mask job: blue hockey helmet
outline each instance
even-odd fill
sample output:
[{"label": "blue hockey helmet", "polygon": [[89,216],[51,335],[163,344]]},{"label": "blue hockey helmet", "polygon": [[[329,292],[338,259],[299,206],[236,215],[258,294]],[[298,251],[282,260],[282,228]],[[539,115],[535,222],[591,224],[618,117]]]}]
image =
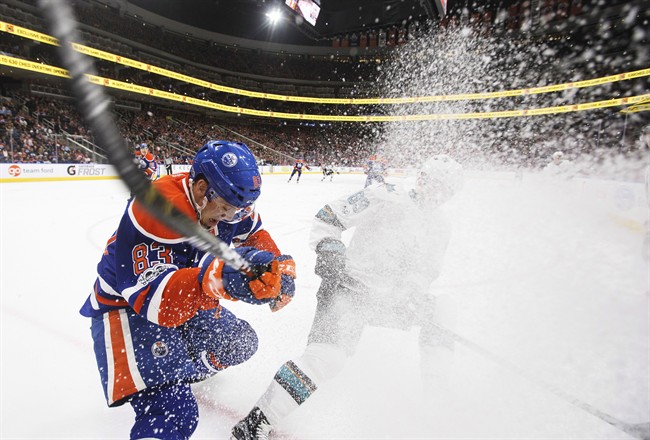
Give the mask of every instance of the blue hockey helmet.
[{"label": "blue hockey helmet", "polygon": [[209,188],[205,196],[210,200],[220,197],[230,204],[237,207],[242,208],[252,205],[259,196],[261,191],[261,178],[254,155],[245,144],[238,142],[233,142],[221,140],[211,140],[201,147],[195,157],[190,172],[190,177],[194,180],[202,176],[208,182]]}]

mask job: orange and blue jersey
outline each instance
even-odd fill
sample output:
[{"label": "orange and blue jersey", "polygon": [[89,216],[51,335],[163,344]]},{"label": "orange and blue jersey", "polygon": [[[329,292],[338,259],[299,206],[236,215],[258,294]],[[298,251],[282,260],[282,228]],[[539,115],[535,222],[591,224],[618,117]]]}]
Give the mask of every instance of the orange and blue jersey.
[{"label": "orange and blue jersey", "polygon": [[153,154],[149,150],[142,151],[138,148],[135,153],[136,160],[138,165],[138,168],[142,170],[147,178],[153,181],[160,177],[160,174],[158,169],[158,165]]},{"label": "orange and blue jersey", "polygon": [[301,172],[303,167],[304,167],[309,170],[310,169],[309,166],[306,165],[302,159],[297,159],[293,167],[293,171],[296,171]]},{"label": "orange and blue jersey", "polygon": [[[153,389],[148,395],[165,397],[161,390],[170,388],[177,396],[180,387],[209,377],[229,366],[240,364],[251,357],[257,349],[257,335],[251,326],[220,305],[219,300],[204,294],[198,280],[203,262],[210,260],[207,254],[194,246],[191,240],[166,227],[146,211],[136,198],[132,198],[128,203],[117,230],[108,240],[97,268],[97,276],[93,289],[79,312],[90,319],[95,355],[106,400],[109,406],[118,406],[132,399],[139,402],[143,397],[138,393],[148,388]],[[260,217],[254,209],[236,221],[220,222],[212,232],[225,242],[237,246],[252,246],[279,256],[280,252],[270,235],[263,229]],[[190,218],[198,218],[190,198],[190,186],[188,172],[164,177],[152,183],[166,199]],[[233,298],[224,292],[222,298],[257,303],[264,301],[245,294]],[[183,397],[183,407],[195,407],[190,393]],[[147,422],[147,437],[154,437]]]},{"label": "orange and blue jersey", "polygon": [[[152,323],[167,327],[175,327],[190,319],[198,310],[218,307],[218,301],[202,296],[198,276],[205,253],[192,245],[189,239],[168,228],[148,213],[136,199],[132,198],[128,203],[117,230],[109,239],[97,268],[97,277],[92,291],[80,311],[83,316],[96,317],[115,309],[129,308]],[[234,222],[220,222],[213,232],[225,243],[237,246],[251,246],[280,255],[279,251],[272,238],[262,227],[262,222],[258,213],[253,209],[248,216]],[[190,199],[190,188],[187,172],[162,178],[153,183],[162,195],[190,218],[198,218]],[[248,302],[259,303],[255,297],[235,298]]]},{"label": "orange and blue jersey", "polygon": [[289,179],[290,181],[297,172],[298,176],[297,179],[299,180],[301,176],[303,167],[309,170],[309,166],[305,164],[303,159],[297,159],[293,167],[292,173],[291,174]]}]

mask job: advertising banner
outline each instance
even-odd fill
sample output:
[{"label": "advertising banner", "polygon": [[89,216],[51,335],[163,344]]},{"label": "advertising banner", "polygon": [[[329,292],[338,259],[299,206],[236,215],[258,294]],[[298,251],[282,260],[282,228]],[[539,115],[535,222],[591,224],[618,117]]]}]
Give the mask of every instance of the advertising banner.
[{"label": "advertising banner", "polygon": [[39,181],[76,180],[98,180],[115,179],[119,178],[117,173],[113,167],[109,165],[93,164],[55,164],[20,163],[16,164],[0,164],[0,183]]}]

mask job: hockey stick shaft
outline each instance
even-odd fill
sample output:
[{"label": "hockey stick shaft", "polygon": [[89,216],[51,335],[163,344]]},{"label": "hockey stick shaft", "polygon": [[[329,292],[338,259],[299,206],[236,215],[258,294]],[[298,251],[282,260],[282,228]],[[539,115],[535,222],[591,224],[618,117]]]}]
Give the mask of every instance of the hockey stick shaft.
[{"label": "hockey stick shaft", "polygon": [[119,132],[109,108],[110,103],[101,86],[90,81],[87,75],[95,74],[93,62],[90,58],[74,50],[72,43],[82,42],[71,6],[65,0],[39,0],[39,5],[52,33],[59,40],[59,53],[62,64],[68,71],[71,83],[71,88],[76,97],[78,108],[91,129],[97,144],[106,151],[109,159],[123,181],[147,211],[168,227],[188,238],[190,243],[200,249],[209,252],[237,270],[249,272],[248,264],[243,258],[227,245],[176,208],[157,191],[137,168],[131,157],[125,141]]},{"label": "hockey stick shaft", "polygon": [[650,440],[650,422],[634,424],[622,421],[612,415],[608,414],[556,387],[543,381],[505,359],[495,354],[474,342],[438,324],[434,324],[439,330],[452,339],[481,355],[485,358],[514,372],[540,387],[569,403],[602,420],[620,430],[636,438],[643,440]]}]

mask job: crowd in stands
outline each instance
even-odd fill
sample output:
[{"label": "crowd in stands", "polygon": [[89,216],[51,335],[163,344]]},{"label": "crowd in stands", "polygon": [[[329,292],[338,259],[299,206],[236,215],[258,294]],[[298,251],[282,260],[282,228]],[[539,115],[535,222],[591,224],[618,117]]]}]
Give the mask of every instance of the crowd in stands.
[{"label": "crowd in stands", "polygon": [[[153,106],[141,111],[120,111],[115,113],[115,119],[126,142],[132,148],[145,142],[161,163],[170,156],[175,164],[189,164],[197,149],[209,139],[227,139],[246,142],[263,164],[290,165],[299,157],[312,164],[328,163],[343,166],[360,166],[373,147],[354,127],[316,125],[288,126],[274,122],[264,124],[217,119],[208,115],[172,112],[160,107]],[[0,163],[88,163],[102,160],[91,151],[65,141],[69,138],[83,137],[92,143],[92,133],[88,131],[72,102],[17,92],[11,97],[3,97],[0,113]]]},{"label": "crowd in stands", "polygon": [[[169,159],[175,164],[190,164],[197,149],[210,139],[224,139],[244,142],[252,149],[260,165],[291,165],[299,158],[311,166],[326,165],[338,167],[363,167],[370,156],[381,149],[381,142],[377,138],[377,133],[363,132],[361,126],[353,124],[304,123],[300,125],[286,125],[277,121],[225,119],[203,114],[183,112],[181,110],[144,104],[142,110],[117,109],[115,119],[128,147],[135,151],[136,146],[146,142],[161,167]],[[72,100],[56,99],[16,91],[11,97],[0,97],[0,163],[106,163],[105,152],[91,149],[93,138],[74,106]],[[550,149],[562,143],[549,141],[549,145],[531,140],[528,144],[512,139],[506,142],[508,149],[501,152],[497,149],[484,152],[489,156],[481,156],[480,150],[463,150],[462,141],[458,144],[439,145],[433,137],[418,147],[421,155],[445,153],[463,157],[467,165],[479,167],[486,164],[497,169],[531,169],[540,168],[547,164]],[[646,155],[648,149],[635,143],[627,154],[631,157]],[[387,157],[393,166],[411,166],[409,157]],[[597,137],[605,144],[619,145],[620,139],[606,137],[604,132]],[[600,160],[614,157],[620,147],[601,152]],[[573,150],[582,151],[581,145],[565,144],[572,157],[580,157]],[[587,151],[598,151],[597,145],[588,147]],[[82,143],[79,139],[86,139],[89,143]],[[474,151],[474,155],[468,155],[468,151]]]},{"label": "crowd in stands", "polygon": [[90,152],[81,148],[71,147],[63,142],[65,133],[80,136],[88,136],[86,131],[78,116],[70,105],[60,101],[48,100],[37,98],[26,99],[22,97],[9,98],[1,97],[2,105],[0,111],[0,163],[88,163],[92,161]]},{"label": "crowd in stands", "polygon": [[[143,142],[153,145],[152,150],[160,161],[170,157],[176,163],[187,163],[196,149],[208,139],[222,138],[245,141],[263,163],[289,165],[299,158],[310,164],[326,163],[341,166],[360,166],[376,146],[373,136],[366,136],[352,124],[319,124],[287,125],[279,120],[262,118],[252,121],[237,117],[227,119],[210,117],[195,109],[171,112],[168,108],[144,105],[141,110],[119,110],[117,121],[128,144],[131,148]],[[12,100],[4,102],[0,122],[0,162],[89,162],[103,159],[94,152],[66,141],[66,136],[80,136],[92,142],[92,133],[88,132],[70,100],[49,99],[28,94],[17,94]],[[308,57],[295,58],[238,52],[206,42],[182,37],[128,16],[120,16],[118,11],[89,2],[81,2],[78,12],[82,21],[90,26],[110,33],[119,28],[121,37],[207,65],[214,65],[232,72],[258,73],[267,77],[323,79],[318,72],[324,67],[331,75],[333,63],[317,63]],[[265,100],[211,91],[153,74],[97,61],[100,75],[227,105],[289,113],[341,114],[341,107]],[[0,35],[0,51],[37,61],[53,55],[54,47],[45,44],[35,45],[28,40],[5,33]],[[541,107],[559,103],[555,95],[541,95],[489,102],[490,111],[511,110],[517,108]],[[523,145],[518,141],[490,142],[503,148],[526,152],[523,157],[545,158],[544,146],[533,136]],[[611,145],[618,145],[616,129],[606,130],[607,116],[600,115],[601,123],[596,135],[578,133],[588,148],[610,143],[605,131],[611,134]],[[136,58],[150,55],[108,38],[101,38],[104,49]],[[624,95],[631,81],[590,92],[591,101]],[[197,66],[175,67],[167,60],[144,61],[200,78],[208,79]],[[345,106],[346,114],[377,114],[380,109],[365,106]],[[408,112],[435,113],[440,110],[425,103],[410,106]],[[41,21],[35,15],[23,14],[24,26],[35,29]],[[552,82],[555,71],[548,67],[549,77],[522,83],[521,88],[533,83],[547,84]],[[510,133],[510,127],[499,121],[493,121],[491,133]],[[466,104],[464,111],[481,111],[482,102]],[[551,129],[561,132],[572,115],[562,117],[562,125]],[[13,9],[0,5],[0,14],[16,14]],[[544,133],[553,123],[549,121],[534,132]],[[480,92],[484,88],[477,82],[475,90],[462,90]],[[346,78],[344,71],[337,71],[337,79]],[[358,67],[361,63],[349,63]]]},{"label": "crowd in stands", "polygon": [[335,163],[341,166],[361,166],[364,157],[373,147],[354,126],[329,126],[318,124],[288,126],[276,121],[238,122],[233,119],[221,120],[206,115],[183,113],[171,113],[162,108],[151,107],[150,110],[138,112],[120,112],[118,123],[129,145],[136,145],[142,142],[155,143],[154,151],[159,156],[172,156],[174,163],[189,163],[193,155],[188,153],[193,151],[210,139],[230,139],[246,143],[263,163],[279,165],[292,164],[296,158],[301,158],[312,164],[323,163]]}]

